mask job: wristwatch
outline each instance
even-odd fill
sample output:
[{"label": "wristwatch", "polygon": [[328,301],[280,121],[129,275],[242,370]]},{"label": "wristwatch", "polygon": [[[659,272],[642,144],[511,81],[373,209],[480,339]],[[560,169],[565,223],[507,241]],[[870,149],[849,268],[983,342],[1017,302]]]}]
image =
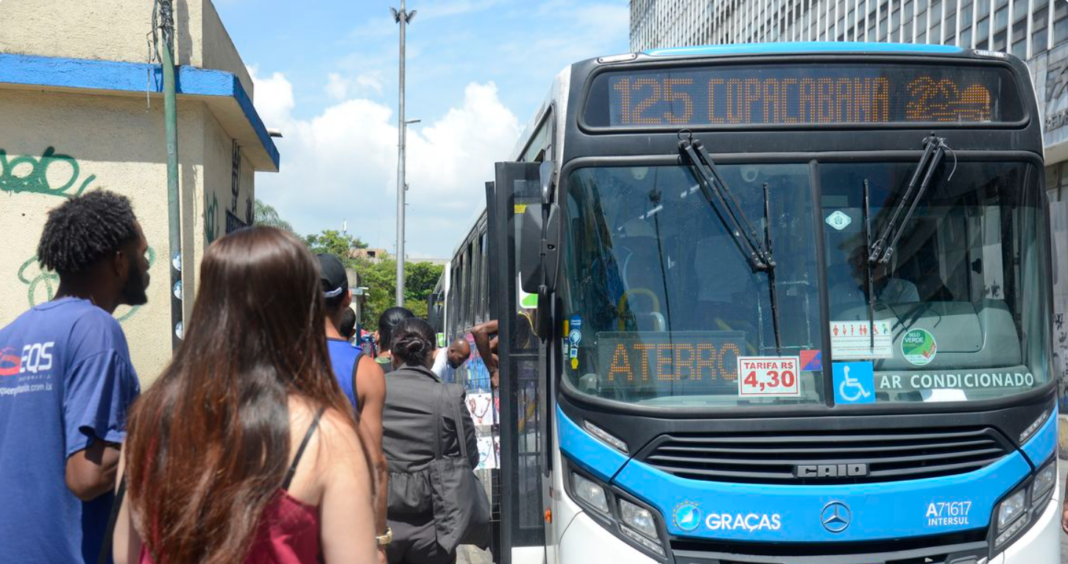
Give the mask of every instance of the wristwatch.
[{"label": "wristwatch", "polygon": [[387,527],[385,533],[376,537],[377,542],[378,546],[385,546],[389,545],[392,541],[393,537],[393,533],[391,528]]}]

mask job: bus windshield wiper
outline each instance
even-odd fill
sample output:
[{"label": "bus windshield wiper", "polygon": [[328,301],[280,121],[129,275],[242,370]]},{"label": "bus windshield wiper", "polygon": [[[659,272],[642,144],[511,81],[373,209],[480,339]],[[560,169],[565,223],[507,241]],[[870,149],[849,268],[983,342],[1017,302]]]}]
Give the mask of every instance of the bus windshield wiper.
[{"label": "bus windshield wiper", "polygon": [[[904,194],[897,204],[891,217],[879,238],[869,246],[869,262],[885,264],[889,262],[895,250],[896,245],[916,208],[930,184],[937,168],[943,158],[948,147],[944,138],[940,138],[932,134],[923,140],[924,151]],[[899,225],[897,221],[906,204],[910,201],[910,196],[923,175],[916,194],[912,199],[908,210]],[[889,237],[893,231],[893,238]]]},{"label": "bus windshield wiper", "polygon": [[[866,284],[868,300],[868,316],[869,326],[868,330],[870,338],[870,349],[874,353],[874,312],[876,297],[874,290],[873,269],[872,260],[865,260],[866,274]],[[863,188],[864,192],[863,196],[864,204],[863,217],[866,245],[867,250],[872,248],[872,240],[870,210],[870,192],[869,181],[866,177],[863,182]]]},{"label": "bus windshield wiper", "polygon": [[753,227],[700,140],[692,140],[692,136],[679,141],[680,153],[686,158],[695,172],[703,194],[746,258],[753,272],[763,271],[768,275],[771,306],[777,351],[781,353],[781,337],[774,270],[776,265],[772,253],[771,223],[768,185],[764,182],[763,189],[765,222],[764,239],[762,244]]},{"label": "bus windshield wiper", "polygon": [[705,197],[744,255],[753,271],[768,271],[774,268],[775,264],[770,254],[761,244],[754,229],[727,185],[719,173],[713,161],[699,140],[684,139],[679,142],[680,152],[689,162],[696,174],[699,185]]},{"label": "bus windshield wiper", "polygon": [[771,222],[771,217],[769,201],[769,190],[768,183],[764,182],[763,188],[765,223],[765,248],[769,266],[766,271],[768,276],[771,307],[772,309],[773,325],[776,343],[776,353],[781,356],[781,336],[777,297],[775,273],[775,264],[773,260],[772,250],[773,246],[770,228]]}]

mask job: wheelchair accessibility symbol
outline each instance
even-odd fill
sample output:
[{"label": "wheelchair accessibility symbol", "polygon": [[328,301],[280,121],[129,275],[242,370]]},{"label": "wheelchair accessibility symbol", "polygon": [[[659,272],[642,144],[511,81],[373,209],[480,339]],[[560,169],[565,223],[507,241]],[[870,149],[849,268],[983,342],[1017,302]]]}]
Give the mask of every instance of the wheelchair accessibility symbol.
[{"label": "wheelchair accessibility symbol", "polygon": [[874,376],[873,364],[869,362],[850,362],[846,363],[833,363],[833,381],[836,404],[860,404],[875,403]]}]

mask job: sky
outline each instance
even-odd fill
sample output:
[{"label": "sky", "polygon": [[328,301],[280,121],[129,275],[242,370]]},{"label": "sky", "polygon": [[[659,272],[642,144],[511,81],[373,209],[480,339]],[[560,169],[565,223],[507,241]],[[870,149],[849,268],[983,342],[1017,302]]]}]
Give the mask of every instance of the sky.
[{"label": "sky", "polygon": [[[282,157],[280,173],[256,173],[256,197],[271,205],[302,234],[343,228],[372,246],[395,252],[399,27],[388,10],[400,0],[215,0],[216,7],[254,81],[254,103],[267,128],[280,129],[285,137],[275,140]],[[484,183],[493,177],[493,162],[506,160],[519,136],[547,94],[553,78],[568,64],[590,58],[628,52],[629,4],[627,0],[409,0],[406,9],[417,12],[407,31],[406,118],[422,120],[408,127],[406,255],[412,258],[448,258],[485,204]]]}]

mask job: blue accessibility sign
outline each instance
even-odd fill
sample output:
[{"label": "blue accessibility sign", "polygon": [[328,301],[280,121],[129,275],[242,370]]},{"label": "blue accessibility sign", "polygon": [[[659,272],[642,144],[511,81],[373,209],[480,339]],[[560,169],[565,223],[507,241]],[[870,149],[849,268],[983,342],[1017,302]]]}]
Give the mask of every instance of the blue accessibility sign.
[{"label": "blue accessibility sign", "polygon": [[840,405],[845,404],[866,404],[875,403],[874,371],[872,362],[835,362],[833,366],[833,378],[835,402]]}]

